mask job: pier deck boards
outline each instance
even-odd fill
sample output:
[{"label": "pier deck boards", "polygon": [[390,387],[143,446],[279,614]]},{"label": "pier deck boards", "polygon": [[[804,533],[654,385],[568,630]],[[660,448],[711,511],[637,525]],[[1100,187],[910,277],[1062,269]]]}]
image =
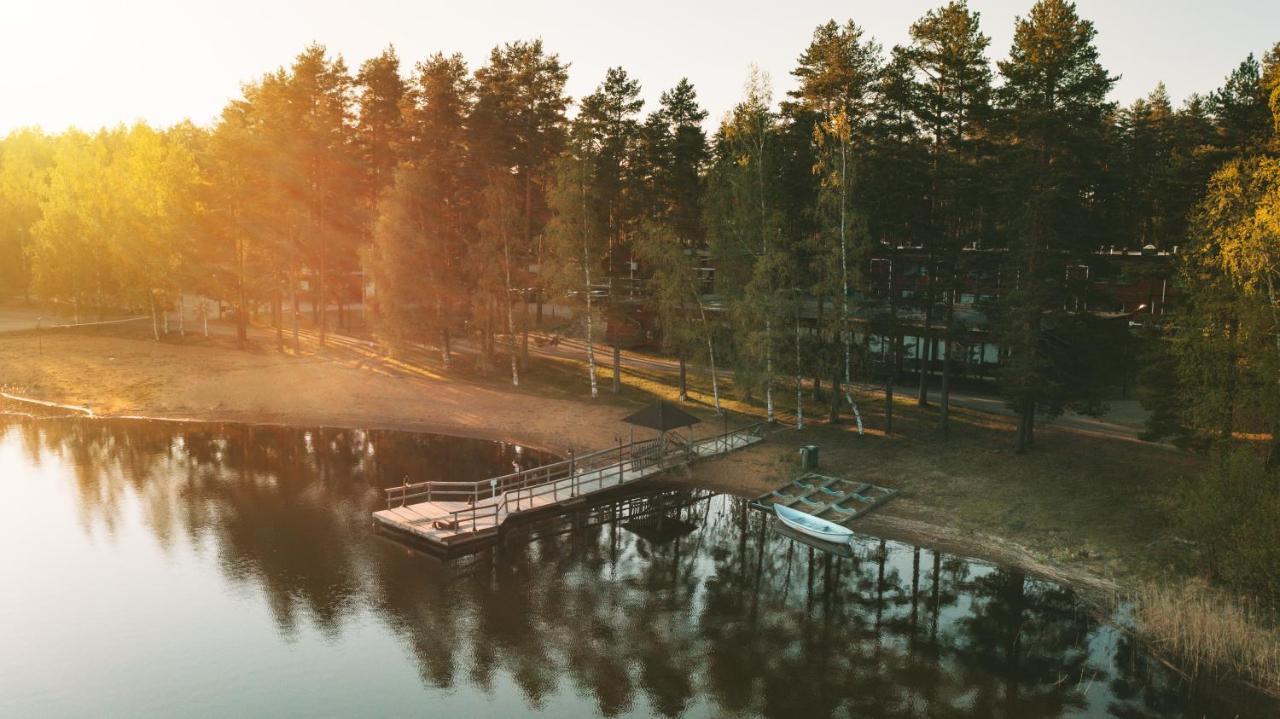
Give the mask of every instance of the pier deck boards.
[{"label": "pier deck boards", "polygon": [[426,482],[387,489],[388,508],[373,513],[374,522],[380,527],[441,548],[452,548],[491,537],[511,517],[568,505],[585,496],[611,490],[677,467],[746,447],[763,439],[762,425],[754,425],[686,444],[651,441],[636,442],[481,482]]}]

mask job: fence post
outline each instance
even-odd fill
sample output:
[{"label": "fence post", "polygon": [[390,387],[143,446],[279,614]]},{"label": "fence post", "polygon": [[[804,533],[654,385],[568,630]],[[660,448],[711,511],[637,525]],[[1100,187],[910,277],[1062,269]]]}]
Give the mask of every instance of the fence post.
[{"label": "fence post", "polygon": [[403,479],[402,493],[401,500],[401,507],[405,506],[407,501],[408,479],[407,474]]},{"label": "fence post", "polygon": [[623,457],[623,445],[621,436],[617,436],[619,450],[618,457],[619,457],[618,466],[619,486],[624,482],[624,467],[625,463]]},{"label": "fence post", "polygon": [[571,497],[576,497],[577,495],[576,467],[574,450],[571,448],[569,452],[570,453],[569,466],[571,485]]}]

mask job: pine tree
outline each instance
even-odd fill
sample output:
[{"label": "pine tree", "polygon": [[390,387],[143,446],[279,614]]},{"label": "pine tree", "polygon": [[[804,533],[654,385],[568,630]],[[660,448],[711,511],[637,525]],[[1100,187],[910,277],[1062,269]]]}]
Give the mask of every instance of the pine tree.
[{"label": "pine tree", "polygon": [[[694,268],[706,247],[702,223],[704,182],[702,176],[709,154],[705,134],[700,125],[708,114],[698,105],[695,90],[685,78],[674,87],[661,95],[659,108],[648,116],[640,132],[640,139],[631,160],[637,197],[634,205],[643,219],[639,228],[642,241],[635,248],[643,263],[650,300],[662,328],[664,345],[676,354],[680,365],[679,395],[682,400],[687,398],[687,362],[691,354],[700,350],[699,330],[706,337],[709,361],[714,367],[714,350]],[[712,384],[718,410],[718,382],[713,373]]]},{"label": "pine tree", "polygon": [[1018,18],[1009,58],[998,65],[1005,82],[997,92],[1006,147],[1004,151],[1007,231],[1009,236],[1009,264],[999,310],[1000,336],[1011,354],[1000,372],[1001,391],[1020,417],[1016,446],[1023,453],[1032,442],[1036,408],[1055,413],[1073,399],[1089,393],[1098,377],[1074,377],[1075,382],[1067,383],[1061,366],[1078,347],[1063,346],[1073,320],[1065,312],[1070,295],[1063,268],[1101,243],[1096,196],[1102,170],[1108,116],[1112,108],[1105,99],[1115,80],[1099,63],[1093,23],[1078,17],[1074,4],[1063,0],[1039,0],[1026,18]]},{"label": "pine tree", "polygon": [[389,47],[380,54],[362,63],[354,81],[359,95],[353,141],[355,158],[362,173],[360,180],[361,192],[365,199],[362,219],[363,244],[367,244],[371,239],[378,198],[393,183],[396,167],[405,152],[405,110],[409,108],[409,86],[400,74],[400,61],[393,47]]},{"label": "pine tree", "polygon": [[985,55],[990,39],[980,31],[979,16],[960,0],[928,13],[911,27],[912,44],[904,51],[914,73],[912,110],[925,134],[930,160],[929,227],[924,239],[928,257],[924,270],[928,274],[922,338],[926,346],[918,351],[921,366],[919,404],[927,404],[928,381],[937,346],[931,325],[939,292],[945,300],[943,337],[944,345],[939,427],[944,432],[949,428],[949,401],[952,358],[956,353],[955,307],[960,278],[965,274],[963,249],[984,239],[984,211],[991,205],[982,178],[988,169],[991,98],[991,70]]},{"label": "pine tree", "polygon": [[[514,167],[522,198],[523,229],[520,254],[531,256],[540,267],[543,259],[542,234],[549,212],[545,195],[550,165],[565,146],[567,127],[565,112],[571,100],[563,93],[569,67],[556,55],[545,53],[541,40],[508,43],[491,51],[488,64],[475,71],[477,102],[469,123],[480,167]],[[527,355],[527,325],[525,321],[521,356]],[[541,302],[539,298],[539,319],[541,315]]]},{"label": "pine tree", "polygon": [[899,46],[892,50],[877,83],[880,102],[876,105],[869,130],[869,143],[865,165],[862,197],[870,237],[880,248],[879,257],[864,256],[858,259],[869,269],[871,260],[876,260],[876,272],[869,272],[864,292],[871,320],[866,337],[867,349],[871,349],[872,336],[878,337],[885,399],[886,432],[892,432],[893,396],[898,377],[902,350],[902,329],[898,317],[900,289],[898,279],[902,266],[899,250],[918,245],[929,230],[930,217],[929,190],[930,184],[928,148],[913,108],[918,104],[914,67],[906,49]]},{"label": "pine tree", "polygon": [[604,80],[595,91],[581,100],[579,113],[574,122],[574,135],[593,162],[593,175],[596,189],[597,215],[603,219],[608,245],[608,272],[613,276],[629,249],[628,235],[634,228],[638,217],[636,196],[639,190],[633,160],[640,136],[639,114],[643,106],[639,82],[629,77],[623,68],[609,68]]},{"label": "pine tree", "polygon": [[298,154],[295,165],[300,171],[296,188],[305,210],[303,244],[315,284],[312,293],[313,316],[318,326],[320,345],[325,345],[328,328],[328,312],[334,280],[348,275],[354,268],[361,224],[358,208],[345,200],[355,195],[361,179],[352,156],[356,153],[351,122],[353,110],[353,82],[341,57],[330,59],[324,46],[312,44],[295,59],[289,71],[287,84],[291,103],[293,129],[298,133],[292,146]]},{"label": "pine tree", "polygon": [[1231,156],[1262,151],[1271,136],[1273,129],[1269,104],[1271,99],[1262,81],[1262,67],[1251,52],[1232,72],[1226,79],[1222,87],[1210,94],[1209,103],[1218,128],[1218,144]]}]

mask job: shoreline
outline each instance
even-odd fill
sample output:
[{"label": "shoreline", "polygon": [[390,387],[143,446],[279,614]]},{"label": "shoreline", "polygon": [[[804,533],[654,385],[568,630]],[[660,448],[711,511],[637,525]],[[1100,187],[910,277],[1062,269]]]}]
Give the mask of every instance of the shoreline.
[{"label": "shoreline", "polygon": [[[967,533],[956,527],[922,521],[884,511],[890,504],[855,520],[851,529],[873,537],[910,544],[921,548],[954,554],[1018,570],[1039,578],[1066,586],[1101,606],[1116,599],[1123,591],[1118,583],[1087,571],[1052,565],[1035,557],[1031,550],[1011,540],[987,534]],[[455,423],[421,422],[398,420],[364,423],[328,418],[237,416],[236,412],[190,416],[155,414],[94,414],[89,408],[0,392],[0,398],[14,402],[82,413],[69,415],[16,415],[37,418],[66,418],[208,424],[236,424],[254,426],[412,432],[516,445],[555,456],[562,456],[562,451],[496,431],[486,432]],[[755,497],[743,487],[724,486],[710,478],[698,476],[702,464],[685,469],[685,478],[668,474],[657,479],[658,483],[680,486],[689,485],[746,499]],[[790,429],[780,426],[774,433]]]}]

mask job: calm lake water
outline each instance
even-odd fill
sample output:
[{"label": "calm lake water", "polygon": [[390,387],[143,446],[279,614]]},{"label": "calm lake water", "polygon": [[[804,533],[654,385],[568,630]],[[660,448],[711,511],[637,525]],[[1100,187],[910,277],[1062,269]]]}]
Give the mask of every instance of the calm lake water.
[{"label": "calm lake water", "polygon": [[380,488],[410,477],[470,480],[547,459],[512,445],[396,432],[0,417],[0,717],[297,716],[618,716],[1089,717],[1276,716],[1277,707],[1234,689],[1186,686],[1109,626],[1098,622],[1063,588],[980,562],[867,537],[847,558],[825,554],[775,532],[768,517],[736,499],[688,490],[652,492],[516,528],[496,547],[447,561],[410,550],[373,532],[369,514],[382,506]]}]

